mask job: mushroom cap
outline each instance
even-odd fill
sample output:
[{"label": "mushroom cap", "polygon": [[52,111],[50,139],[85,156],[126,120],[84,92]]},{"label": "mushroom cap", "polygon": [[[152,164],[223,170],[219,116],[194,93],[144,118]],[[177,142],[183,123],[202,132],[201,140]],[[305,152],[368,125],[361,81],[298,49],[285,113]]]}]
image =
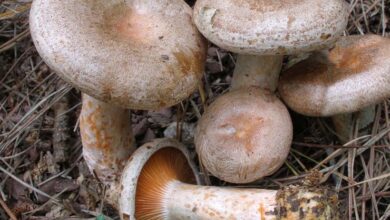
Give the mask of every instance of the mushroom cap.
[{"label": "mushroom cap", "polygon": [[282,165],[288,155],[292,140],[292,123],[288,110],[280,100],[271,92],[254,87],[236,90],[228,93],[220,97],[209,106],[199,122],[197,128],[195,135],[195,143],[197,152],[202,163],[213,175],[223,180],[234,183],[248,183],[273,173]]},{"label": "mushroom cap", "polygon": [[128,161],[128,163],[123,171],[121,182],[121,191],[119,201],[119,207],[121,219],[139,219],[139,212],[149,215],[149,219],[154,214],[161,214],[155,210],[164,208],[161,200],[163,196],[164,190],[171,181],[179,181],[187,183],[201,183],[193,162],[190,158],[188,150],[181,144],[175,140],[171,139],[157,139],[140,147],[136,150]]},{"label": "mushroom cap", "polygon": [[194,10],[194,22],[202,34],[212,42],[222,48],[241,54],[267,55],[282,54],[290,54],[321,49],[332,45],[343,32],[347,24],[348,18],[348,4],[342,0],[281,0],[277,1],[263,0],[198,0],[195,5]]},{"label": "mushroom cap", "polygon": [[130,0],[86,0],[82,1],[76,0],[34,0],[30,14],[30,27],[32,38],[39,53],[47,64],[53,69],[65,80],[83,92],[97,99],[123,107],[135,109],[157,109],[173,105],[188,97],[197,87],[203,74],[206,50],[206,45],[204,39],[198,31],[192,21],[192,10],[183,0],[140,1]]},{"label": "mushroom cap", "polygon": [[282,98],[290,108],[299,113],[310,116],[330,116],[338,114],[349,113],[357,111],[370,105],[378,103],[390,97],[390,39],[374,35],[367,35],[363,36],[350,36],[341,38],[332,49],[314,53],[307,59],[295,65],[283,73],[278,88]]}]

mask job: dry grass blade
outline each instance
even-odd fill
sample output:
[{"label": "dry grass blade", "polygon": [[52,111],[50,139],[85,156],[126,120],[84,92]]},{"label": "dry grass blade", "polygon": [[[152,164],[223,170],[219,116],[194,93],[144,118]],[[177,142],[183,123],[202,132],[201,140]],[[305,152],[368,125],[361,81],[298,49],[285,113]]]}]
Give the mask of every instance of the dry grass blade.
[{"label": "dry grass blade", "polygon": [[59,204],[59,200],[56,199],[44,192],[40,190],[35,187],[28,184],[11,173],[2,167],[0,165],[0,171],[4,173],[8,176],[10,177],[25,187],[32,190],[37,193],[50,199],[51,199],[52,202]]},{"label": "dry grass blade", "polygon": [[23,40],[27,37],[29,36],[29,30],[26,30],[17,35],[13,38],[6,42],[1,45],[0,46],[0,53],[4,52],[5,51],[13,48],[18,42]]},{"label": "dry grass blade", "polygon": [[2,13],[0,13],[0,21],[8,19],[12,19],[17,16],[29,10],[31,6],[31,3],[27,3],[22,5],[17,5],[15,9],[10,9]]},{"label": "dry grass blade", "polygon": [[[45,97],[35,106],[27,112],[25,116],[16,124],[12,130],[7,133],[4,137],[4,141],[0,142],[0,153],[2,152],[26,129],[37,119],[44,114],[57,102],[66,94],[71,90],[71,86],[65,86],[60,89]],[[37,110],[41,107],[43,107],[39,110]]]}]

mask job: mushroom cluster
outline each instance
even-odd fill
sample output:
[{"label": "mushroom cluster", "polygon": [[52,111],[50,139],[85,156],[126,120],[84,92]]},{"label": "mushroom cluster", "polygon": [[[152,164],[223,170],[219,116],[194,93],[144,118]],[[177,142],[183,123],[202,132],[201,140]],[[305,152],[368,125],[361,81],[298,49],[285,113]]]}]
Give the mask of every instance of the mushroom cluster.
[{"label": "mushroom cluster", "polygon": [[277,87],[283,56],[317,50],[331,47],[341,35],[347,24],[348,12],[347,3],[341,0],[324,1],[320,0],[304,1],[289,0],[285,1],[249,0],[245,1],[223,0],[198,0],[195,5],[194,12],[194,22],[200,31],[208,40],[222,48],[239,54],[233,76],[231,91],[214,102],[206,111],[199,122],[195,139],[196,149],[203,164],[212,174],[226,181],[236,183],[248,183],[271,174],[281,166],[288,155],[292,139],[292,123],[287,109],[273,93]]},{"label": "mushroom cluster", "polygon": [[[203,36],[220,47],[239,54],[230,91],[217,99],[208,107],[199,122],[195,136],[196,150],[203,165],[216,177],[232,183],[249,183],[273,173],[283,164],[289,153],[293,134],[292,122],[287,108],[274,92],[278,89],[282,99],[292,110],[312,116],[328,116],[356,111],[389,97],[390,48],[388,39],[373,36],[361,37],[340,37],[347,24],[348,10],[347,3],[341,0],[286,0],[282,1],[254,0],[237,1],[231,0],[197,0],[193,10],[182,0],[139,1],[133,0],[104,0],[86,1],[34,0],[30,17],[31,33],[35,46],[46,63],[61,77],[83,93],[80,126],[84,157],[91,171],[109,187],[106,200],[119,210],[122,219],[313,219],[338,219],[338,197],[333,191],[319,187],[301,186],[290,186],[280,190],[226,188],[203,186],[187,150],[179,143],[170,139],[158,139],[136,149],[130,121],[130,109],[151,110],[172,106],[187,98],[199,85],[205,64],[206,44]],[[284,55],[314,51],[313,56],[284,72],[278,85]],[[377,88],[381,93],[370,89]],[[363,91],[364,96],[357,95]]]}]

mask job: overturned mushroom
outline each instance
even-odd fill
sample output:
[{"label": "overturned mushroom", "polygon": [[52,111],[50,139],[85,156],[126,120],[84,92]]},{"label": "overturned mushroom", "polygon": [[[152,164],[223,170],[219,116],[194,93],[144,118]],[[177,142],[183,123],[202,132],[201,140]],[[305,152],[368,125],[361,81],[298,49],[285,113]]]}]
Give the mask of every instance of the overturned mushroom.
[{"label": "overturned mushroom", "polygon": [[314,53],[308,59],[297,64],[283,73],[278,89],[282,98],[290,108],[299,113],[310,116],[334,116],[342,114],[347,114],[361,110],[371,105],[376,104],[390,97],[390,74],[390,39],[373,35],[366,35],[364,36],[350,36],[341,38],[332,49]]},{"label": "overturned mushroom", "polygon": [[192,162],[189,158],[189,154],[183,146],[172,140],[160,139],[144,145],[135,151],[125,169],[122,178],[122,189],[120,196],[121,218],[125,220],[134,219],[142,220],[197,219],[304,219],[320,219],[333,220],[339,218],[338,207],[338,197],[333,191],[325,188],[304,186],[289,186],[280,190],[248,189],[241,189],[225,187],[215,187],[194,185],[197,175]]}]

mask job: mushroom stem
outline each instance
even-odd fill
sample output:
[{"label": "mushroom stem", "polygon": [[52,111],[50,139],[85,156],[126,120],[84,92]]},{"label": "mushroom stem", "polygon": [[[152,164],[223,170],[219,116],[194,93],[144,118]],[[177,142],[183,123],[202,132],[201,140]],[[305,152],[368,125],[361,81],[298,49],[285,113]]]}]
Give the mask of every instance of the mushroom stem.
[{"label": "mushroom stem", "polygon": [[83,93],[82,100],[82,110],[80,116],[80,130],[83,147],[83,155],[90,170],[104,183],[110,185],[114,184],[119,180],[121,171],[122,171],[127,160],[135,149],[130,118],[130,110],[125,109],[109,104],[102,102]]},{"label": "mushroom stem", "polygon": [[236,90],[245,87],[256,86],[273,92],[276,90],[280,72],[282,67],[283,56],[279,55],[271,56],[273,55],[267,56],[243,55],[238,55],[235,69],[233,74],[233,78],[231,86],[231,90]]},{"label": "mushroom stem", "polygon": [[332,121],[337,135],[339,139],[342,143],[347,143],[351,138],[351,133],[353,129],[353,120],[355,117],[357,121],[358,119],[358,128],[359,130],[366,127],[371,123],[374,121],[375,115],[375,105],[373,105],[363,109],[360,111],[354,113],[338,114],[334,116],[332,116]]},{"label": "mushroom stem", "polygon": [[249,189],[243,189],[215,187],[192,185],[175,181],[170,183],[166,192],[164,200],[167,201],[166,209],[167,217],[166,219],[264,219],[264,220],[276,218],[274,210],[277,206],[276,198],[277,194],[277,190]]},{"label": "mushroom stem", "polygon": [[220,187],[200,186],[187,184],[176,181],[170,183],[165,193],[166,209],[167,214],[165,219],[257,219],[267,220],[284,219],[337,219],[338,214],[337,207],[337,195],[328,189],[303,186],[290,186],[280,190],[250,189],[243,189],[227,187]]}]

